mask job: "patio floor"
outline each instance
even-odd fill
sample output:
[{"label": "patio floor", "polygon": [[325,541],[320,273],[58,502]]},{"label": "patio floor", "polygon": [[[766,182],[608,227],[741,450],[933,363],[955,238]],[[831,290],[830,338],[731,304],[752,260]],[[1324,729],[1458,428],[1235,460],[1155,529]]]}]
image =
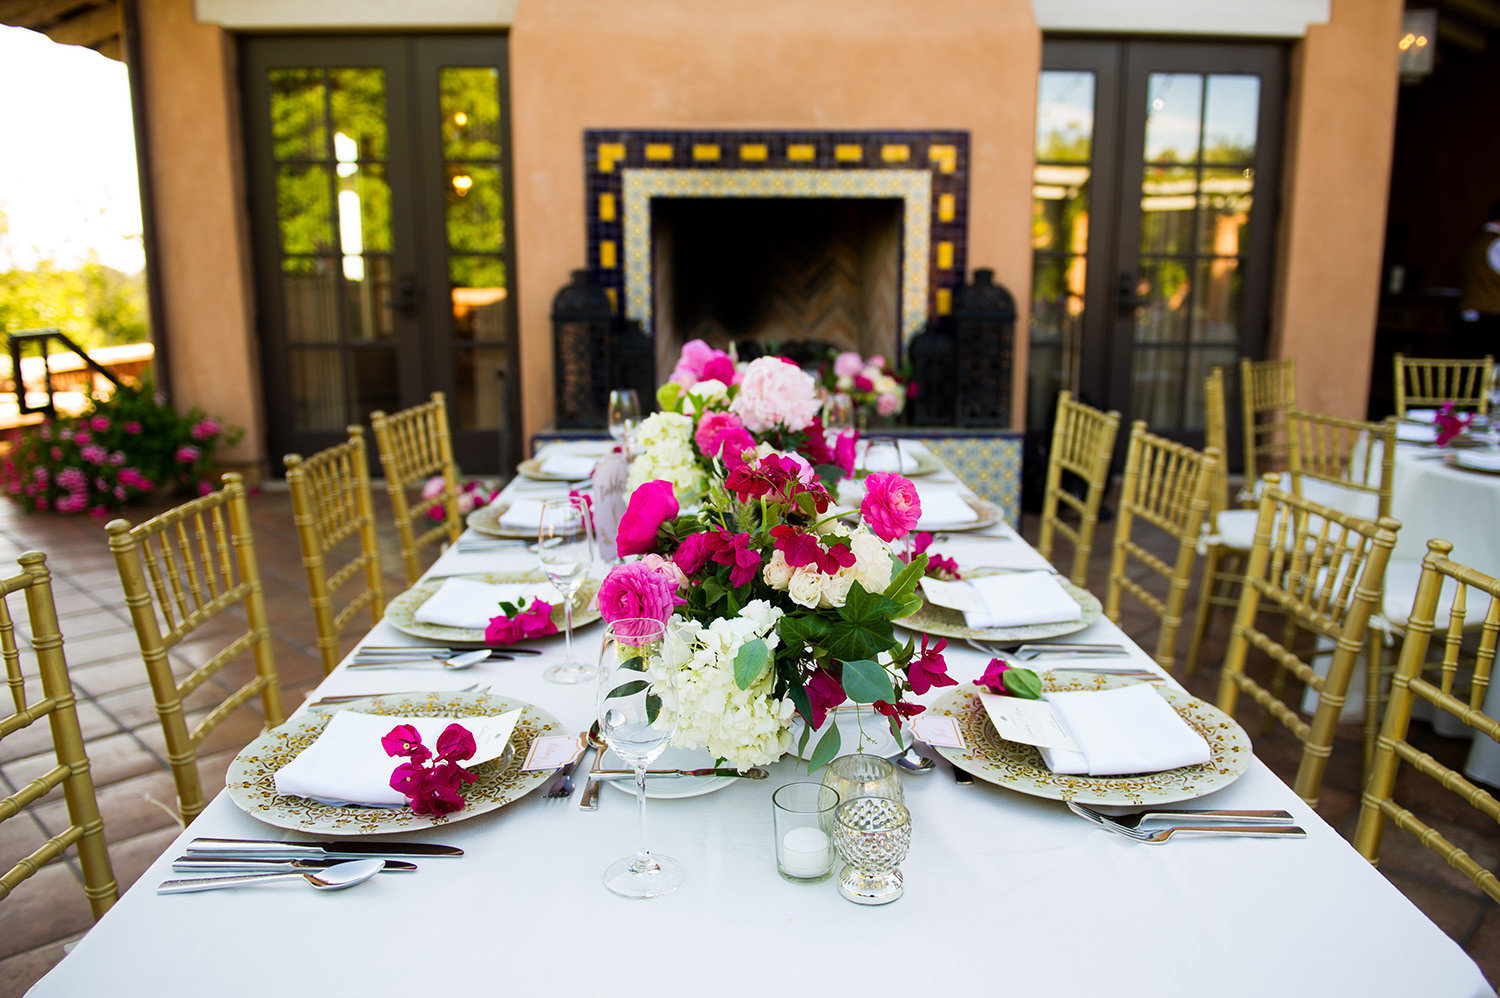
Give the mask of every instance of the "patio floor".
[{"label": "patio floor", "polygon": [[[129,887],[177,835],[173,784],[165,766],[162,739],[100,520],[26,514],[0,500],[0,563],[9,563],[24,550],[39,549],[48,554],[86,740],[114,868],[122,888]],[[294,707],[322,677],[287,491],[274,485],[249,500],[285,702]],[[0,906],[0,997],[21,994],[64,955],[64,947],[87,929],[91,921],[72,854],[42,870]],[[1381,871],[1477,960],[1492,983],[1500,980],[1500,909],[1463,877],[1402,832],[1387,833]],[[1424,779],[1406,797],[1407,805],[1492,869],[1500,865],[1500,832]],[[1319,812],[1351,840],[1359,806],[1360,729],[1352,724],[1341,729],[1325,782]],[[0,870],[26,855],[65,823],[60,799],[49,799],[0,827]],[[207,739],[201,765],[207,794],[218,793],[229,761],[260,729],[254,714],[242,711]],[[11,792],[52,765],[37,741],[20,734],[0,745],[0,787]],[[1256,737],[1256,753],[1288,782],[1295,772],[1300,748],[1287,732]],[[1212,701],[1227,624],[1221,624],[1189,689]],[[1121,626],[1142,645],[1154,645],[1156,618],[1128,600]],[[1101,593],[1107,570],[1111,524],[1102,524],[1090,576],[1090,587]],[[398,564],[394,529],[385,523],[381,538],[391,593],[404,589],[404,579],[392,572]],[[1450,765],[1460,763],[1466,744],[1430,735],[1422,747]],[[184,645],[173,652],[188,660],[213,652]],[[1027,537],[1035,540],[1035,517],[1027,517]],[[1252,717],[1246,730],[1260,730]]]}]

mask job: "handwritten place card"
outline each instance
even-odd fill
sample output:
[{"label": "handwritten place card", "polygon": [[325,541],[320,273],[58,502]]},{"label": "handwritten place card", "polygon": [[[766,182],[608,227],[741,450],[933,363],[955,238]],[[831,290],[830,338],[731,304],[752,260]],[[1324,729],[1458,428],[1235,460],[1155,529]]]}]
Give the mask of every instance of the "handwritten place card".
[{"label": "handwritten place card", "polygon": [[1000,738],[1039,747],[1080,751],[1078,746],[1052,705],[1043,700],[1027,700],[1009,696],[981,693],[980,698]]},{"label": "handwritten place card", "polygon": [[931,746],[965,749],[965,743],[955,718],[947,715],[937,715],[929,716],[925,715],[912,719],[911,723],[913,736]]},{"label": "handwritten place card", "polygon": [[540,770],[554,770],[577,760],[585,749],[582,740],[579,736],[559,736],[540,737],[533,741],[522,767],[522,772],[530,772]]}]

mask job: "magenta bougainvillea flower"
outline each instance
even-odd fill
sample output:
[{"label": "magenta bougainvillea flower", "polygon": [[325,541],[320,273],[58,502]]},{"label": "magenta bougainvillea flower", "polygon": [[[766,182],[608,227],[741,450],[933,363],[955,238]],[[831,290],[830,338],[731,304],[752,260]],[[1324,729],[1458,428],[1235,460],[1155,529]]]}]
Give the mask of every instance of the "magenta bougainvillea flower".
[{"label": "magenta bougainvillea flower", "polygon": [[473,757],[477,747],[472,733],[457,723],[449,725],[438,737],[436,758],[422,742],[420,734],[411,725],[399,725],[381,739],[381,745],[389,756],[408,758],[393,770],[389,785],[407,797],[414,813],[441,815],[460,810],[465,803],[460,791],[463,784],[474,782],[477,777],[462,767],[461,762]]}]

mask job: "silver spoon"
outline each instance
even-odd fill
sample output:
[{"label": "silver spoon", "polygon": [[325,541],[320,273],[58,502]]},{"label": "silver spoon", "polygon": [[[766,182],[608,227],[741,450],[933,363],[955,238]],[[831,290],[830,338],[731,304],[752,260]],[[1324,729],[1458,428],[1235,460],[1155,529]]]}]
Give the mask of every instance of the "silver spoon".
[{"label": "silver spoon", "polygon": [[917,753],[915,743],[911,743],[904,752],[893,760],[897,766],[908,772],[916,774],[928,774],[936,767],[933,760]]},{"label": "silver spoon", "polygon": [[455,671],[467,669],[490,658],[491,650],[486,648],[460,654],[446,659],[421,658],[401,659],[393,659],[376,663],[358,662],[349,664],[350,669],[372,670],[407,667],[413,664],[423,664],[436,661],[440,663],[444,669]]},{"label": "silver spoon", "polygon": [[325,870],[288,873],[257,874],[164,881],[157,889],[157,893],[162,895],[205,891],[276,882],[304,880],[316,890],[342,890],[364,882],[382,871],[386,862],[382,859],[366,859],[334,865]]}]

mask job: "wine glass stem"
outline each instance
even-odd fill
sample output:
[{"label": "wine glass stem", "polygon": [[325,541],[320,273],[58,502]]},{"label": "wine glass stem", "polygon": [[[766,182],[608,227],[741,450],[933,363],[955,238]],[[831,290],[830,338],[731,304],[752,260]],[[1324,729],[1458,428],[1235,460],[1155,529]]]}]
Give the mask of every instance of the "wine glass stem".
[{"label": "wine glass stem", "polygon": [[571,643],[571,626],[572,628],[571,615],[572,603],[571,592],[565,598],[564,606],[565,618],[565,663],[573,663],[573,657]]},{"label": "wine glass stem", "polygon": [[653,865],[647,843],[646,802],[646,764],[638,764],[635,768],[636,792],[638,807],[638,819],[639,841],[634,871],[638,873],[646,873],[652,871]]}]

